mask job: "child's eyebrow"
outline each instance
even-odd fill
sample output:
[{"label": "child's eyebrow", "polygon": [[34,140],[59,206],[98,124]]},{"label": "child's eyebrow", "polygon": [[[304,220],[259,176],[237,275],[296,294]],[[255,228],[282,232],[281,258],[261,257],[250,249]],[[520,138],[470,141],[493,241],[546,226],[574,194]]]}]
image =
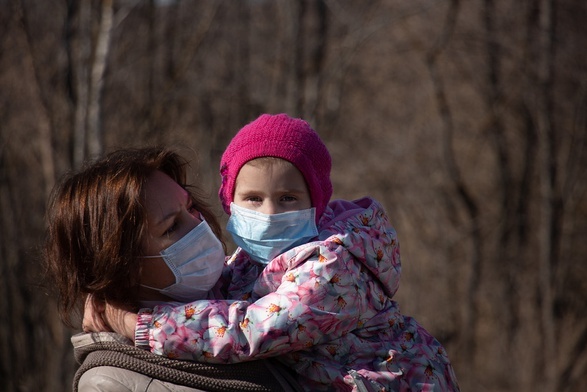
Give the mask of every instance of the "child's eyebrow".
[{"label": "child's eyebrow", "polygon": [[262,192],[257,191],[253,190],[242,190],[244,191],[239,191],[235,193],[235,197],[237,196],[241,198],[244,198],[253,196],[257,196],[262,195]]},{"label": "child's eyebrow", "polygon": [[288,187],[286,188],[278,189],[279,192],[283,192],[298,193],[304,193],[306,189],[304,188],[306,187]]},{"label": "child's eyebrow", "polygon": [[251,189],[241,187],[241,188],[234,193],[238,194],[242,194],[255,193],[259,193],[260,191],[256,189],[252,188],[249,188]]}]

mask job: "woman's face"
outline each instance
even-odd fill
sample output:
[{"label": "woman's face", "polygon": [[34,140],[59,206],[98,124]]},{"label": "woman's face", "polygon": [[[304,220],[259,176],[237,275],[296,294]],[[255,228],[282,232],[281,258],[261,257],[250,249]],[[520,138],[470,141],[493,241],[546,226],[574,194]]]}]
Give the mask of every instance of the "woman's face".
[{"label": "woman's face", "polygon": [[[144,186],[144,200],[147,218],[146,233],[141,244],[143,254],[149,256],[157,256],[162,251],[175,243],[189,232],[201,222],[200,215],[193,206],[189,193],[177,183],[161,171],[155,171]],[[142,258],[141,284],[158,288],[164,288],[175,283],[175,277],[162,258]],[[169,300],[166,296],[152,289],[141,287],[139,293],[142,300]]]}]

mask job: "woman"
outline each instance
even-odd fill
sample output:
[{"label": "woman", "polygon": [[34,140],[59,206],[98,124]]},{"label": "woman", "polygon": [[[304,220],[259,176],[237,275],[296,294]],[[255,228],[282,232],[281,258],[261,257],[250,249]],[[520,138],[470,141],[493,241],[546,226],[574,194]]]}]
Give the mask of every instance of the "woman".
[{"label": "woman", "polygon": [[[90,301],[94,309],[104,309],[104,304],[109,303],[134,311],[142,307],[169,301],[183,303],[205,298],[214,298],[210,290],[217,282],[224,265],[225,248],[220,239],[220,227],[209,207],[204,201],[197,189],[186,185],[186,161],[174,152],[164,148],[143,148],[117,151],[75,173],[69,175],[55,188],[48,205],[48,233],[45,245],[45,262],[59,294],[59,312],[66,325],[73,326],[73,316],[78,315],[86,301]],[[255,369],[228,367],[216,367],[213,373],[220,377],[239,380],[263,388],[273,389],[267,383],[267,363],[258,362]],[[86,359],[93,342],[100,341],[100,348],[132,356],[129,362],[136,362],[132,348],[119,348],[119,337],[92,334],[89,338],[75,336],[72,340],[76,348],[78,361]],[[130,372],[131,376],[105,372],[87,378],[87,374],[76,375],[73,389],[84,386],[92,390],[109,390],[112,384],[100,389],[94,386],[108,380],[135,377],[137,384],[146,382],[141,374]],[[180,363],[176,368],[207,377],[206,371],[193,364]],[[188,374],[182,374],[178,379],[176,374],[167,381],[190,380],[186,385],[200,388],[208,383],[199,384]],[[102,320],[93,320],[103,324],[103,330],[110,330]],[[247,374],[244,381],[234,375]],[[129,366],[133,371],[145,366]],[[156,358],[149,365],[159,365]],[[104,365],[103,359],[97,366]]]}]

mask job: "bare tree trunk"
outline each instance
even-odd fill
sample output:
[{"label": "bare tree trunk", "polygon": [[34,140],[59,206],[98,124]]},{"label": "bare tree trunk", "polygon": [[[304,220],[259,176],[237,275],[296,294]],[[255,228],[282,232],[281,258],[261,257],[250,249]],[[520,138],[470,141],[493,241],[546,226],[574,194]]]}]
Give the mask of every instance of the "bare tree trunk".
[{"label": "bare tree trunk", "polygon": [[[495,249],[494,264],[505,289],[506,306],[502,307],[507,340],[507,347],[511,347],[516,338],[519,325],[518,297],[519,289],[518,285],[519,269],[518,263],[513,263],[509,261],[519,259],[519,255],[512,253],[515,248],[511,246],[514,239],[512,235],[515,223],[514,203],[517,183],[512,179],[511,159],[508,150],[508,143],[503,123],[503,104],[500,62],[501,54],[499,37],[496,22],[499,15],[496,11],[496,5],[494,0],[484,0],[482,11],[485,31],[486,77],[486,89],[483,94],[487,115],[489,120],[485,132],[494,145],[499,176],[498,188],[501,194],[499,206],[500,210],[498,218],[500,223],[497,243]],[[505,357],[507,361],[516,361],[515,355]],[[507,369],[513,364],[504,364]],[[516,384],[516,380],[511,381]]]},{"label": "bare tree trunk", "polygon": [[158,61],[157,42],[157,13],[156,0],[148,0],[148,11],[147,15],[148,23],[147,50],[151,57],[147,63],[147,82],[147,92],[146,107],[142,108],[147,125],[147,133],[149,136],[155,127],[153,116],[153,111],[155,106],[156,86],[157,85],[155,73],[156,65]]},{"label": "bare tree trunk", "polygon": [[318,114],[318,107],[322,97],[323,73],[325,63],[327,42],[328,21],[328,17],[324,0],[318,0],[313,2],[315,15],[317,19],[317,31],[312,40],[313,44],[309,62],[309,66],[304,87],[304,103],[301,109],[303,117],[315,125]]},{"label": "bare tree trunk", "polygon": [[456,195],[461,202],[469,219],[471,239],[471,256],[466,286],[466,295],[463,309],[462,336],[462,357],[464,362],[473,366],[476,352],[475,333],[477,329],[478,299],[479,285],[481,281],[481,268],[483,245],[480,225],[479,208],[462,176],[460,169],[457,165],[452,144],[454,137],[454,124],[453,117],[446,94],[446,89],[438,70],[438,59],[448,43],[455,27],[460,6],[459,0],[453,0],[448,9],[444,28],[436,43],[427,54],[427,64],[433,84],[436,100],[443,125],[442,150],[448,176]]},{"label": "bare tree trunk", "polygon": [[[250,4],[246,2],[239,2],[233,6],[238,16],[241,20],[239,24],[233,27],[241,39],[234,43],[235,47],[232,54],[233,58],[231,60],[234,66],[231,71],[235,94],[239,104],[234,109],[235,117],[240,124],[245,124],[251,120],[251,115],[258,114],[251,110],[252,103],[251,102],[249,81],[250,79],[250,39],[248,35],[251,28],[251,15]],[[217,146],[213,144],[209,146],[209,150]]]},{"label": "bare tree trunk", "polygon": [[101,121],[101,101],[104,83],[104,76],[108,58],[113,28],[113,0],[102,0],[101,15],[100,23],[97,35],[97,41],[91,69],[89,90],[90,92],[88,114],[88,154],[91,156],[96,156],[101,154],[103,150],[103,141]]},{"label": "bare tree trunk", "polygon": [[[298,50],[290,50],[291,47],[295,48],[296,42],[301,32],[301,28],[299,16],[305,6],[300,2],[290,2],[286,1],[277,3],[278,13],[281,24],[279,42],[280,47],[277,57],[278,67],[275,79],[277,88],[277,102],[281,101],[277,107],[283,107],[287,113],[298,113],[299,96],[301,89],[298,79],[301,59],[298,56]],[[298,15],[292,19],[291,15]]]},{"label": "bare tree trunk", "polygon": [[177,87],[177,85],[185,81],[186,76],[194,59],[198,53],[214,22],[221,4],[220,2],[217,1],[206,4],[201,21],[191,33],[187,42],[179,51],[180,55],[175,63],[175,67],[172,73],[174,77],[172,79],[172,84],[168,86],[167,90]]},{"label": "bare tree trunk", "polygon": [[53,128],[51,115],[52,111],[50,105],[48,95],[43,89],[43,85],[40,74],[40,66],[36,60],[31,36],[29,24],[24,3],[21,0],[16,6],[16,10],[19,17],[27,48],[27,57],[30,67],[33,82],[32,85],[34,92],[33,97],[39,100],[40,104],[38,106],[41,110],[39,121],[37,121],[39,134],[36,139],[44,181],[44,188],[45,196],[48,197],[53,187],[55,179],[55,166],[53,156],[52,133]]},{"label": "bare tree trunk", "polygon": [[75,88],[76,96],[74,121],[73,166],[77,167],[81,166],[86,156],[86,139],[88,120],[89,88],[89,66],[92,49],[91,22],[92,23],[91,0],[81,0],[79,4],[79,36],[78,40],[76,61],[77,65],[77,71],[75,74]]},{"label": "bare tree trunk", "polygon": [[292,99],[295,104],[295,109],[294,113],[299,116],[304,116],[303,109],[305,102],[305,98],[304,89],[306,77],[306,49],[307,43],[306,38],[308,29],[306,27],[308,15],[308,5],[306,0],[299,0],[298,4],[295,21],[293,28],[293,39],[295,47],[292,66],[293,66],[293,78],[290,84],[291,86]]},{"label": "bare tree trunk", "polygon": [[78,111],[77,106],[78,99],[76,77],[77,77],[76,68],[75,38],[78,34],[75,19],[79,9],[78,0],[67,0],[66,15],[64,23],[64,27],[63,46],[64,44],[67,60],[67,64],[65,68],[66,76],[66,84],[65,89],[68,100],[69,109],[68,113],[70,117],[71,133],[68,138],[70,145],[65,149],[69,153],[64,160],[66,170],[69,169],[74,165],[74,155],[76,136],[75,138]]},{"label": "bare tree trunk", "polygon": [[541,302],[541,323],[543,336],[542,363],[542,369],[543,377],[542,390],[546,392],[556,390],[557,356],[555,337],[554,297],[553,282],[553,273],[556,246],[555,241],[556,209],[555,205],[556,189],[556,147],[555,132],[553,122],[552,89],[554,72],[553,68],[554,54],[554,0],[542,0],[541,5],[539,42],[542,55],[539,65],[540,98],[538,116],[540,166],[541,202],[541,219],[539,233],[540,242],[539,269],[539,290]]},{"label": "bare tree trunk", "polygon": [[[165,135],[164,131],[172,120],[172,116],[167,109],[171,93],[184,83],[194,60],[210,30],[221,6],[221,1],[205,2],[200,22],[195,26],[195,30],[190,33],[187,42],[179,48],[176,46],[177,32],[179,25],[179,17],[181,2],[176,0],[168,6],[169,14],[169,22],[165,34],[166,45],[164,81],[162,81],[156,95],[152,94],[148,102],[151,105],[144,110],[148,113],[149,129],[149,136],[155,138],[159,141]],[[153,85],[155,77],[150,75]]]},{"label": "bare tree trunk", "polygon": [[[539,310],[533,308],[529,310],[528,304],[536,302],[536,294],[535,279],[527,280],[522,284],[521,274],[529,269],[534,271],[537,265],[531,260],[536,260],[537,256],[534,239],[536,228],[531,219],[531,200],[536,200],[536,175],[539,157],[537,153],[539,140],[536,117],[534,113],[533,100],[535,95],[537,54],[535,41],[538,29],[539,3],[532,1],[526,1],[525,14],[521,17],[524,22],[524,42],[522,48],[521,68],[523,81],[522,85],[525,92],[517,109],[520,119],[522,138],[524,145],[523,150],[523,164],[518,194],[515,203],[515,229],[513,233],[515,248],[512,253],[519,256],[518,261],[512,260],[510,274],[519,274],[517,280],[520,285],[516,289],[516,295],[510,299],[510,307],[517,310],[518,314],[517,319],[520,323],[517,334],[511,336],[516,344],[508,346],[512,349],[512,360],[522,365],[516,381],[520,389],[527,390],[536,390],[540,382],[536,380],[535,374],[541,360],[533,353],[523,349],[528,345],[526,332],[536,323],[535,317],[528,314]],[[510,279],[510,283],[514,283],[515,279]]]},{"label": "bare tree trunk", "polygon": [[[18,233],[15,226],[16,218],[15,207],[13,196],[13,188],[9,178],[6,144],[2,122],[0,122],[0,211],[0,237],[4,241],[0,241],[0,295],[6,299],[16,297],[19,279],[15,274],[15,267],[18,263],[19,258],[17,247],[11,245],[18,243]],[[16,390],[16,384],[19,373],[19,347],[14,344],[15,332],[19,330],[19,326],[13,324],[13,320],[18,319],[20,301],[4,300],[0,302],[0,312],[6,316],[6,324],[0,326],[0,344],[2,348],[0,356],[2,366],[0,366],[0,378],[7,391]],[[1,117],[4,119],[4,112]]]}]

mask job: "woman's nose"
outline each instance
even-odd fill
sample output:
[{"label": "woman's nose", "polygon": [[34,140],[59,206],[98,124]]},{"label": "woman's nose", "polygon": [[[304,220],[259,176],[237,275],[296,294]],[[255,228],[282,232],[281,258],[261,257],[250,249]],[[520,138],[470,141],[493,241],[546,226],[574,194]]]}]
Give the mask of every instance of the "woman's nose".
[{"label": "woman's nose", "polygon": [[201,216],[199,212],[196,212],[192,213],[191,211],[185,210],[183,214],[184,214],[184,218],[188,225],[190,230],[192,229],[202,222],[202,220]]}]

